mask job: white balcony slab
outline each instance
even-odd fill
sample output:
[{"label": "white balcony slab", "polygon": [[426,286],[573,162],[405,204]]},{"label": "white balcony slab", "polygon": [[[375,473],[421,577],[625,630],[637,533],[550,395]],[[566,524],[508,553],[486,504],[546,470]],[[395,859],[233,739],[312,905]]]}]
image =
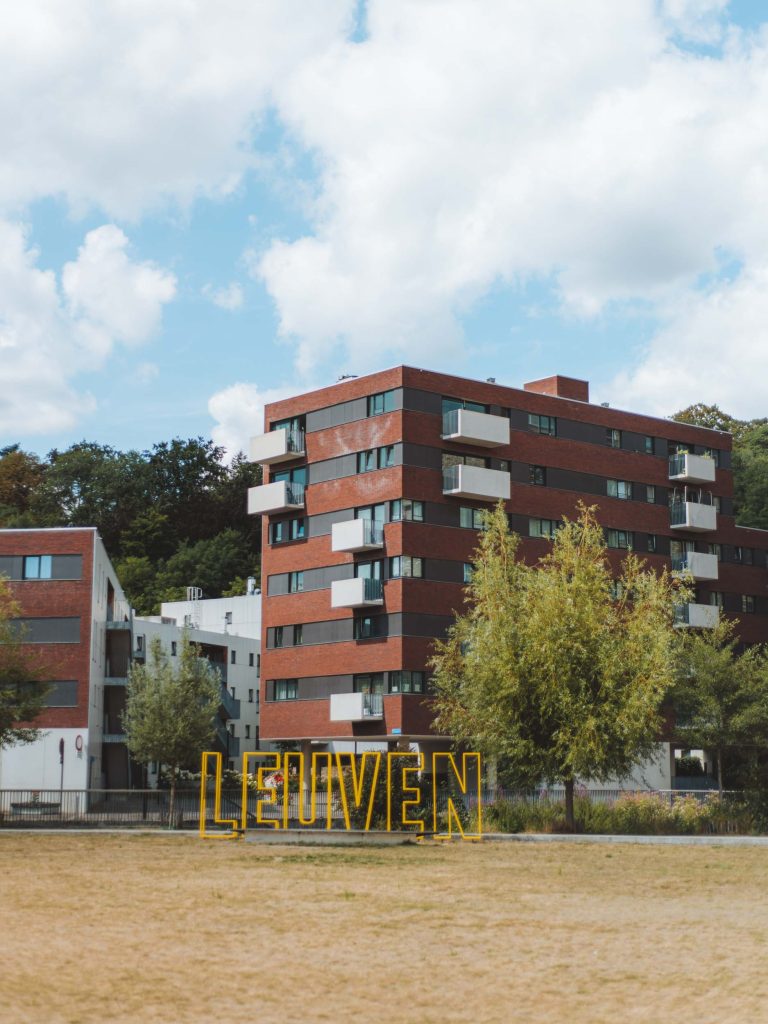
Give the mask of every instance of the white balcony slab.
[{"label": "white balcony slab", "polygon": [[692,501],[674,503],[670,508],[670,525],[672,529],[693,532],[711,532],[717,529],[717,512],[715,506]]},{"label": "white balcony slab", "polygon": [[486,501],[509,500],[511,493],[510,475],[508,472],[461,464],[443,470],[443,494]]},{"label": "white balcony slab", "polygon": [[707,580],[711,581],[719,579],[719,568],[717,556],[710,554],[698,552],[689,552],[681,559],[673,560],[673,571],[680,573],[688,572],[695,580]]},{"label": "white balcony slab", "polygon": [[675,626],[681,628],[714,628],[719,624],[720,610],[718,606],[695,603],[689,603],[677,608]]},{"label": "white balcony slab", "polygon": [[381,694],[348,693],[330,695],[330,709],[329,716],[331,722],[352,722],[383,718],[383,700]]},{"label": "white balcony slab", "polygon": [[461,442],[486,447],[493,447],[510,444],[510,423],[509,418],[465,409],[457,409],[444,415],[442,439],[450,441]]},{"label": "white balcony slab", "polygon": [[715,481],[716,473],[716,467],[714,459],[704,456],[687,453],[682,453],[669,458],[669,480],[690,483],[711,483]]},{"label": "white balcony slab", "polygon": [[356,552],[376,549],[383,547],[383,523],[361,518],[332,524],[332,537],[331,546],[333,552]]},{"label": "white balcony slab", "polygon": [[266,515],[304,507],[304,485],[284,481],[277,481],[248,489],[248,513]]},{"label": "white balcony slab", "polygon": [[333,581],[331,587],[331,608],[379,606],[383,604],[383,586],[381,580],[373,580],[361,578],[348,579]]},{"label": "white balcony slab", "polygon": [[305,455],[305,442],[303,432],[281,429],[255,436],[250,439],[249,451],[250,461],[255,463],[266,464],[279,463],[301,458]]}]

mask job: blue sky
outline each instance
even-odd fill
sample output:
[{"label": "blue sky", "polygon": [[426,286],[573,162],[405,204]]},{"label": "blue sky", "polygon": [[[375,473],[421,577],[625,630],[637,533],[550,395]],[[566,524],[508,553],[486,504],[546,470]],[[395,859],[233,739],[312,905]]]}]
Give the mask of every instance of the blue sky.
[{"label": "blue sky", "polygon": [[768,414],[764,381],[768,372],[768,118],[768,12],[749,0],[588,0],[582,3],[451,0],[281,0],[119,5],[110,2],[29,0],[0,43],[4,150],[0,155],[0,446],[15,442],[40,453],[84,439],[139,449],[173,436],[210,435],[233,452],[260,430],[263,401],[401,362],[515,384],[556,372],[591,379],[594,400],[663,416],[700,399],[745,416]]}]

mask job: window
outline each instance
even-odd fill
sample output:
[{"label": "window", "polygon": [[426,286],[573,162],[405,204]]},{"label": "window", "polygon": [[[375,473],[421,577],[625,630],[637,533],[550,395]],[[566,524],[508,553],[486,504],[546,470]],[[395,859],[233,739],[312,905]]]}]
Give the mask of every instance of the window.
[{"label": "window", "polygon": [[354,693],[375,693],[379,694],[384,692],[384,678],[383,673],[373,673],[362,675],[355,675],[353,682]]},{"label": "window", "polygon": [[718,513],[721,511],[721,500],[720,496],[713,495],[711,498],[711,503],[712,505]]},{"label": "window", "polygon": [[734,549],[734,561],[738,562],[745,565],[752,565],[754,560],[753,549],[737,546]]},{"label": "window", "polygon": [[380,503],[378,504],[359,507],[355,511],[355,518],[371,521],[382,524],[386,521],[386,503]]},{"label": "window", "polygon": [[260,672],[260,654],[258,654],[256,660],[257,676]]},{"label": "window", "polygon": [[644,436],[644,450],[646,454],[654,455],[654,438],[651,436]]},{"label": "window", "polygon": [[298,696],[298,681],[295,679],[285,679],[281,680],[275,680],[274,689],[274,698],[276,701],[285,700],[295,700]]},{"label": "window", "polygon": [[270,524],[270,543],[274,544],[278,544],[305,538],[306,523],[303,517],[281,520]]},{"label": "window", "polygon": [[529,473],[530,483],[534,485],[546,486],[546,468],[542,466],[534,465],[529,466]]},{"label": "window", "polygon": [[232,649],[230,653],[230,664],[233,664],[232,665],[236,664],[236,650]]},{"label": "window", "polygon": [[403,555],[393,557],[389,559],[390,578],[410,577],[417,578],[423,578],[423,559],[420,557]]},{"label": "window", "polygon": [[253,653],[249,653],[249,667],[254,667],[254,655]]},{"label": "window", "polygon": [[467,507],[460,507],[460,527],[478,530],[484,529],[485,525],[485,510]]},{"label": "window", "polygon": [[609,585],[611,600],[616,601],[620,600],[624,592],[623,583],[619,580],[612,580]]},{"label": "window", "polygon": [[442,470],[450,468],[456,465],[464,465],[475,466],[481,468],[489,468],[490,464],[490,458],[470,455],[463,455],[452,453],[442,453]]},{"label": "window", "polygon": [[750,614],[755,612],[755,598],[751,595],[742,595],[741,602],[742,600],[742,612],[745,613]]},{"label": "window", "polygon": [[171,655],[176,657],[177,653],[177,642],[175,641],[171,641]]},{"label": "window", "polygon": [[414,671],[404,670],[402,671],[394,671],[389,673],[388,690],[389,693],[424,693],[424,681],[425,673],[422,671]]},{"label": "window", "polygon": [[548,538],[549,539],[553,538],[559,525],[558,521],[547,519],[538,519],[531,518],[529,521],[529,536],[534,537]]},{"label": "window", "polygon": [[647,503],[655,503],[656,499],[656,489],[655,485],[646,485],[645,491],[646,493],[646,497],[645,499]]},{"label": "window", "polygon": [[719,543],[708,543],[708,554],[716,556],[718,561],[722,561],[722,545]]},{"label": "window", "polygon": [[288,588],[288,593],[295,593],[302,592],[304,588],[303,571],[294,571],[289,573]]},{"label": "window", "polygon": [[657,536],[654,534],[647,534],[647,549],[649,553],[657,553]]},{"label": "window", "polygon": [[724,596],[722,592],[711,591],[709,595],[709,604],[717,607],[722,608],[724,604]]},{"label": "window", "polygon": [[556,436],[556,418],[549,416],[532,413],[528,415],[528,423],[530,428],[535,432],[539,434],[551,436]]},{"label": "window", "polygon": [[232,623],[232,612],[230,611],[225,613],[224,619],[225,625],[231,625]]},{"label": "window", "polygon": [[235,727],[234,723],[230,723],[228,727],[229,732],[231,736],[235,737]]},{"label": "window", "polygon": [[305,428],[305,419],[302,415],[290,418],[273,422],[269,430],[273,431],[282,429],[292,431],[303,431]]},{"label": "window", "polygon": [[378,468],[380,469],[394,467],[395,452],[395,448],[393,444],[388,446],[380,447],[378,450]]},{"label": "window", "polygon": [[248,693],[248,700],[249,704],[254,702],[254,690],[249,688]]},{"label": "window", "polygon": [[474,566],[470,563],[463,563],[463,581],[466,585],[472,582],[474,570]]},{"label": "window", "polygon": [[395,406],[394,401],[396,393],[392,390],[368,396],[367,403],[367,415],[370,417],[394,410]]},{"label": "window", "polygon": [[246,724],[245,727],[245,737],[246,739],[250,739],[250,725]]},{"label": "window", "polygon": [[365,473],[373,471],[376,469],[376,450],[374,449],[369,450],[358,453],[358,473]]},{"label": "window", "polygon": [[135,639],[136,639],[136,652],[143,652],[144,648],[144,635],[137,635]]},{"label": "window", "polygon": [[279,648],[283,647],[284,633],[284,626],[275,626],[274,629],[274,636],[273,645],[275,648]]},{"label": "window", "polygon": [[234,700],[236,697],[236,689],[233,685],[230,689],[231,696]]},{"label": "window", "polygon": [[614,428],[606,428],[606,442],[608,446],[618,449],[622,447],[622,434],[621,430]]},{"label": "window", "polygon": [[633,545],[633,535],[631,531],[607,529],[607,544],[609,548],[622,549],[631,549]]},{"label": "window", "polygon": [[24,556],[23,569],[23,580],[40,579],[51,579],[52,573],[52,556],[48,555]]},{"label": "window", "polygon": [[361,616],[354,619],[353,634],[356,640],[371,638],[376,635],[374,628],[374,616]]},{"label": "window", "polygon": [[627,481],[609,479],[607,482],[607,494],[612,497],[627,500],[632,499],[632,484]]},{"label": "window", "polygon": [[424,501],[405,499],[398,499],[390,502],[390,520],[394,522],[402,520],[424,522]]},{"label": "window", "polygon": [[443,416],[455,410],[462,409],[484,413],[488,413],[488,406],[483,404],[466,400],[448,397],[442,397],[442,412]]},{"label": "window", "polygon": [[720,463],[720,451],[716,449],[709,448],[705,448],[702,453],[706,457],[711,458],[714,462],[716,467],[718,467]]},{"label": "window", "polygon": [[299,646],[303,645],[303,624],[297,624],[293,626],[293,642],[294,646]]}]

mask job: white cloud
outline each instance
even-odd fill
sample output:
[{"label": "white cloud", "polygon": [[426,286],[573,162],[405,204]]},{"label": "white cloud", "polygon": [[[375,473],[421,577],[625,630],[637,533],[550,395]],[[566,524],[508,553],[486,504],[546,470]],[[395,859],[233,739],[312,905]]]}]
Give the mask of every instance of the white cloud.
[{"label": "white cloud", "polygon": [[148,384],[159,376],[160,370],[156,363],[148,362],[141,362],[136,368],[136,376],[139,381],[144,384]]},{"label": "white cloud", "polygon": [[209,415],[216,421],[211,433],[212,438],[216,444],[226,448],[228,462],[239,452],[248,452],[250,438],[264,431],[264,405],[281,400],[298,392],[299,388],[284,387],[261,390],[257,385],[243,382],[235,384],[219,391],[210,397],[208,404]]},{"label": "white cloud", "polygon": [[38,253],[30,247],[21,225],[0,220],[0,436],[10,437],[71,428],[80,416],[96,408],[93,396],[77,392],[72,383],[78,373],[100,368],[116,343],[138,344],[148,340],[159,329],[162,306],[173,298],[176,286],[173,276],[149,264],[132,261],[126,251],[129,240],[111,224],[87,233],[76,260],[65,265],[60,286],[54,272],[37,267]]},{"label": "white cloud", "polygon": [[217,289],[208,284],[203,287],[202,291],[204,296],[220,308],[230,311],[234,311],[242,308],[244,297],[242,286],[237,282],[232,282],[229,284]]}]

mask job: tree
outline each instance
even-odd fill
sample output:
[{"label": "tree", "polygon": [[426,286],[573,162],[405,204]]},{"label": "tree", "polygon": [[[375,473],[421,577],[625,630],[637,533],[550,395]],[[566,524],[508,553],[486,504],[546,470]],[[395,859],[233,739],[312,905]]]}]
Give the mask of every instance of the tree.
[{"label": "tree", "polygon": [[0,576],[0,748],[16,744],[33,742],[39,735],[39,730],[28,724],[35,720],[43,709],[47,686],[39,681],[39,666],[22,648],[22,638],[16,622],[20,610],[18,604],[14,601],[7,581]]},{"label": "tree", "polygon": [[11,527],[30,525],[27,519],[31,499],[42,479],[43,469],[37,457],[20,449],[19,445],[15,444],[0,449],[0,526]]},{"label": "tree", "polygon": [[206,659],[199,657],[198,650],[183,632],[176,667],[172,665],[158,637],[152,641],[147,665],[133,664],[129,672],[123,721],[128,749],[136,761],[146,764],[152,760],[167,766],[171,773],[169,824],[173,824],[176,788],[179,771],[185,768],[196,768],[201,754],[210,744],[214,736],[214,720],[221,701],[221,682],[219,674]]},{"label": "tree", "polygon": [[467,590],[469,610],[458,617],[445,642],[438,643],[433,661],[438,725],[463,744],[472,744],[488,757],[508,759],[526,781],[562,781],[566,791],[566,825],[572,829],[574,780],[600,780],[629,774],[638,761],[652,753],[660,735],[662,701],[673,680],[673,583],[667,575],[644,571],[641,562],[631,554],[624,560],[619,578],[614,582],[603,535],[593,510],[580,505],[578,520],[565,522],[556,535],[551,552],[533,567],[517,559],[519,538],[509,531],[507,516],[500,504],[489,518],[480,539],[472,581]]},{"label": "tree", "polygon": [[721,620],[714,629],[685,631],[680,641],[677,663],[677,678],[671,695],[677,717],[676,734],[690,748],[702,748],[712,750],[716,756],[718,788],[721,794],[724,787],[724,760],[729,753],[744,761],[753,753],[765,750],[768,745],[768,655],[763,647],[757,645],[740,652],[735,620]]}]

